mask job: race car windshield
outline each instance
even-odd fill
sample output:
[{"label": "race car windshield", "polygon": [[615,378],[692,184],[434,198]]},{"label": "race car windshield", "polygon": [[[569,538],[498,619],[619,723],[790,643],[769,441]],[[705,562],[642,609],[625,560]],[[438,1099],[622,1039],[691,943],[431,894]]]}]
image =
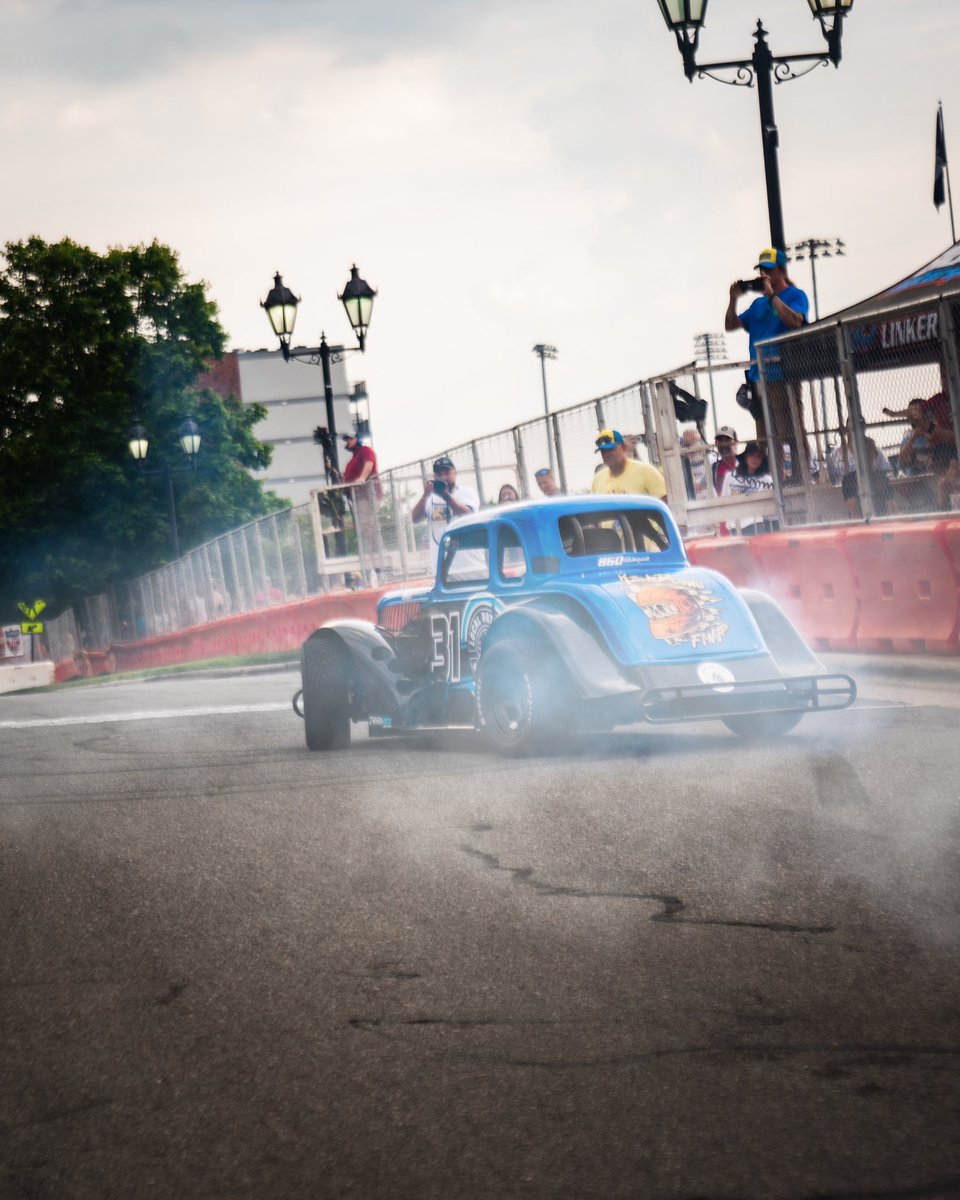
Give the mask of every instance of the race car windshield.
[{"label": "race car windshield", "polygon": [[565,555],[573,557],[620,554],[659,554],[670,547],[670,535],[661,514],[654,511],[610,509],[599,512],[587,512],[560,517],[559,530]]},{"label": "race car windshield", "polygon": [[486,529],[466,529],[456,534],[450,534],[445,540],[441,575],[444,585],[452,587],[466,587],[486,583],[489,579],[489,552]]}]

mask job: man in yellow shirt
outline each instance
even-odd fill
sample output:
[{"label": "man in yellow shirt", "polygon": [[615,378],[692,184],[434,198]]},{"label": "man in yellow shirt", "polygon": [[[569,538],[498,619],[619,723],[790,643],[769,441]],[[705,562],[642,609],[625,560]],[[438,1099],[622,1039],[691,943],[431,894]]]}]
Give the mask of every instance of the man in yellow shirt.
[{"label": "man in yellow shirt", "polygon": [[663,475],[658,469],[639,460],[628,457],[622,434],[617,430],[605,429],[600,432],[596,440],[596,448],[601,453],[603,465],[594,476],[591,489],[594,494],[632,494],[649,495],[666,501],[666,487]]}]

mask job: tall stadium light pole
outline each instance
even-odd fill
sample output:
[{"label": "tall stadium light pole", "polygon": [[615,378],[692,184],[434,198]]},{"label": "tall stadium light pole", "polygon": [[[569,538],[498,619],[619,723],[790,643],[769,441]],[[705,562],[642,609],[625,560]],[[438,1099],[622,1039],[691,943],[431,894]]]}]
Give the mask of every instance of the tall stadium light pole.
[{"label": "tall stadium light pole", "polygon": [[556,359],[558,355],[557,347],[547,344],[537,344],[532,348],[534,353],[540,358],[541,368],[543,397],[550,470],[555,473],[555,451],[550,417],[545,366],[545,359]]},{"label": "tall stadium light pole", "polygon": [[[669,29],[675,34],[687,79],[710,77],[734,86],[757,87],[771,243],[775,248],[786,249],[781,197],[778,157],[779,142],[773,103],[773,85],[800,77],[816,66],[831,63],[836,67],[840,64],[843,23],[853,4],[853,0],[806,0],[813,15],[819,22],[827,47],[826,52],[795,55],[773,56],[767,42],[767,33],[760,20],[753,35],[757,45],[750,59],[700,64],[696,59],[700,31],[704,23],[708,0],[656,0]],[[713,72],[733,72],[733,78],[725,78]],[[799,72],[794,70],[795,64],[811,64]]]},{"label": "tall stadium light pole", "polygon": [[[300,300],[283,282],[281,275],[276,273],[274,285],[261,305],[265,309],[274,332],[279,339],[284,360],[288,362],[292,359],[321,365],[322,371],[327,422],[323,447],[328,483],[339,483],[340,479],[333,391],[330,364],[332,352],[322,332],[319,347],[291,349],[290,345]],[[358,341],[357,346],[346,349],[364,351],[366,334],[372,314],[373,300],[377,293],[359,276],[357,267],[353,264],[350,278],[339,296]]]},{"label": "tall stadium light pole", "polygon": [[816,270],[816,258],[825,258],[835,256],[844,256],[845,250],[845,243],[838,238],[826,239],[809,238],[791,245],[788,250],[794,261],[803,261],[808,258],[811,264],[812,284],[814,307],[814,320],[819,321],[819,307]]},{"label": "tall stadium light pole", "polygon": [[[803,261],[809,259],[811,266],[812,286],[814,306],[814,320],[819,322],[819,304],[816,271],[816,261],[818,257],[823,258],[845,255],[845,243],[838,238],[827,239],[809,238],[791,245],[789,252],[795,261]],[[820,383],[820,401],[822,426],[826,440],[827,417],[826,394],[824,382],[821,378]]]},{"label": "tall stadium light pole", "polygon": [[725,340],[722,334],[703,333],[695,336],[694,341],[695,354],[698,358],[705,357],[708,365],[708,379],[711,402],[711,407],[714,429],[714,438],[719,427],[717,415],[712,367],[714,362],[724,360],[726,356]]}]

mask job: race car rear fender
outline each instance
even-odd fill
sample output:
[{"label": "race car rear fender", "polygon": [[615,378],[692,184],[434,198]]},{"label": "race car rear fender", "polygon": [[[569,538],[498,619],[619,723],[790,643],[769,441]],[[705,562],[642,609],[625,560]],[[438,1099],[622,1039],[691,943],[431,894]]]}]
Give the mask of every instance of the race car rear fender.
[{"label": "race car rear fender", "polygon": [[739,589],[740,595],[746,603],[775,664],[782,674],[788,677],[821,674],[826,670],[782,609],[768,594],[752,589]]},{"label": "race car rear fender", "polygon": [[578,621],[572,612],[551,605],[541,606],[534,602],[509,609],[492,623],[483,644],[484,655],[495,644],[505,638],[516,638],[529,641],[540,647],[542,652],[555,657],[561,662],[578,696],[583,699],[596,699],[640,692],[638,686],[624,677],[619,667],[596,636],[591,633],[589,618],[583,613]]},{"label": "race car rear fender", "polygon": [[354,720],[364,719],[370,711],[382,715],[398,716],[409,692],[395,667],[397,660],[393,649],[371,622],[344,620],[330,623],[314,631],[308,640],[327,639],[335,641],[347,652],[360,685],[359,692],[364,698],[363,710],[350,713]]}]

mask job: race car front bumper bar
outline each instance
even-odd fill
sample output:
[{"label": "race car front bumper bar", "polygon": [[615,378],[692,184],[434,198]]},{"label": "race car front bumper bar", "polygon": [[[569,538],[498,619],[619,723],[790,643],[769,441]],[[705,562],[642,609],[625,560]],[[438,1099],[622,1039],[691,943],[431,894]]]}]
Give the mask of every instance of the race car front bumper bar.
[{"label": "race car front bumper bar", "polygon": [[661,724],[771,713],[801,713],[844,709],[856,702],[857,690],[854,680],[846,674],[805,676],[714,684],[687,684],[649,689],[640,696],[642,718],[649,723]]}]

